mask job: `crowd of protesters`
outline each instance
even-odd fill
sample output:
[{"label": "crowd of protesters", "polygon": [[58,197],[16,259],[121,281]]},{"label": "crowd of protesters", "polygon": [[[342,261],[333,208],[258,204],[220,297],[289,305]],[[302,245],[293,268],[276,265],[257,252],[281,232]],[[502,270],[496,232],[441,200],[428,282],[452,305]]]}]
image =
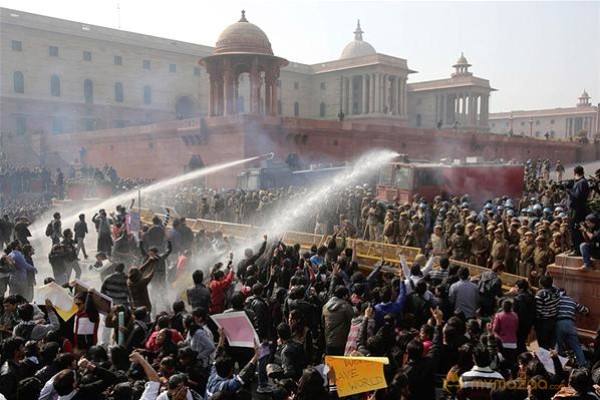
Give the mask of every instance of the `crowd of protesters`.
[{"label": "crowd of protesters", "polygon": [[[0,261],[0,291],[5,294],[0,321],[1,339],[0,394],[7,399],[250,399],[338,399],[335,372],[324,367],[324,356],[388,357],[384,372],[387,388],[354,396],[358,399],[432,400],[438,398],[540,400],[559,398],[599,400],[600,342],[593,347],[582,346],[577,335],[576,316],[589,314],[589,309],[553,283],[544,270],[557,253],[569,250],[583,255],[583,268],[593,270],[593,258],[600,258],[600,220],[587,209],[588,195],[598,189],[594,181],[588,182],[581,167],[574,169],[574,180],[547,186],[520,199],[497,198],[478,206],[467,196],[435,199],[430,203],[416,195],[411,203],[382,204],[373,198],[371,187],[347,188],[326,200],[313,217],[304,219],[310,231],[333,233],[327,244],[303,250],[299,244],[289,245],[267,235],[236,257],[234,249],[241,245],[221,232],[193,231],[184,218],[168,214],[166,218],[154,217],[150,226],[142,224],[133,203],[90,216],[82,215],[73,227],[62,226],[61,215],[56,212],[45,233],[53,248],[49,255],[36,256],[25,219],[3,236],[5,249]],[[185,201],[197,196],[210,217],[248,222],[267,217],[277,204],[303,197],[303,189],[276,190],[260,193],[215,193],[190,189]],[[245,311],[259,338],[253,348],[231,346],[209,316],[236,311]],[[356,237],[396,244],[399,266],[377,265],[369,272],[359,268],[355,243],[346,247],[347,239]],[[65,321],[54,303],[35,298],[35,287],[53,282],[73,292],[74,316]],[[97,291],[112,299],[112,309],[98,310],[94,290],[76,291],[74,278],[98,282]],[[97,240],[92,269],[82,268],[81,258],[87,258],[86,236],[95,229]],[[490,268],[479,276],[471,276],[468,268],[453,264],[451,260],[464,261]],[[506,271],[523,275],[509,291],[503,291],[502,275]],[[405,258],[405,246],[421,248],[422,254],[412,261]],[[548,360],[529,347],[535,338],[538,346],[550,351]],[[53,273],[37,273],[47,261]],[[179,286],[191,274],[193,282],[188,288]]]}]

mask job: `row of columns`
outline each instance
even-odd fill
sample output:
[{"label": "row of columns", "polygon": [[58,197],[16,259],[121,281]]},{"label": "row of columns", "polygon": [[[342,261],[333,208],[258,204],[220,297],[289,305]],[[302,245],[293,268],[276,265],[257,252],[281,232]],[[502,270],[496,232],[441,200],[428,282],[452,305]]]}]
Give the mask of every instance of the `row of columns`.
[{"label": "row of columns", "polygon": [[[239,100],[239,78],[240,72],[236,72],[232,65],[231,60],[223,59],[223,68],[214,68],[210,70],[210,85],[209,116],[234,115],[242,111],[238,110]],[[254,114],[259,114],[276,115],[278,110],[278,99],[277,82],[279,75],[279,68],[277,65],[273,66],[261,66],[256,58],[249,63],[250,92],[249,113]]]},{"label": "row of columns", "polygon": [[406,91],[407,79],[397,75],[374,72],[343,77],[341,85],[341,101],[342,109],[346,115],[387,114],[402,116],[406,115],[407,111],[406,102]]},{"label": "row of columns", "polygon": [[589,134],[593,134],[595,129],[595,118],[590,116],[584,117],[572,117],[566,119],[566,132],[568,137],[574,136],[582,129],[586,130]]},{"label": "row of columns", "polygon": [[489,95],[477,93],[453,93],[447,94],[436,95],[435,105],[436,103],[436,121],[442,123],[442,126],[451,125],[457,123],[463,126],[477,126],[484,127],[488,125],[489,111]]}]

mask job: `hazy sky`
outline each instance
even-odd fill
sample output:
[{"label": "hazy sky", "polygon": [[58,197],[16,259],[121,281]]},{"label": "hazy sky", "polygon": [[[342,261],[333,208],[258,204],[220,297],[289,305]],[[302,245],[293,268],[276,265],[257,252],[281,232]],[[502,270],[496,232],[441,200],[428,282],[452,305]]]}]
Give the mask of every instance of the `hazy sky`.
[{"label": "hazy sky", "polygon": [[454,63],[463,50],[475,75],[489,80],[499,91],[492,94],[490,110],[495,111],[573,106],[585,87],[595,103],[600,102],[600,2],[411,2],[389,1],[286,1],[172,0],[168,1],[144,0],[0,0],[0,6],[114,28],[118,27],[117,3],[120,7],[121,29],[212,46],[223,28],[239,19],[241,9],[245,9],[248,20],[260,26],[270,38],[275,54],[302,63],[315,63],[336,59],[347,42],[353,39],[356,19],[360,18],[365,38],[378,52],[407,59],[409,67],[419,72],[410,76],[410,82],[449,77]]}]

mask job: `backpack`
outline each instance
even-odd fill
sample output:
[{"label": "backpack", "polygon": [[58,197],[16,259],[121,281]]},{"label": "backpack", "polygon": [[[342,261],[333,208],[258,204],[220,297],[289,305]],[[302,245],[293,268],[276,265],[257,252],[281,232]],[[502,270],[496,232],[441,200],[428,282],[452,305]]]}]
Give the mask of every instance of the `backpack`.
[{"label": "backpack", "polygon": [[53,233],[53,221],[51,221],[47,226],[45,231],[45,235],[48,237],[50,237]]}]

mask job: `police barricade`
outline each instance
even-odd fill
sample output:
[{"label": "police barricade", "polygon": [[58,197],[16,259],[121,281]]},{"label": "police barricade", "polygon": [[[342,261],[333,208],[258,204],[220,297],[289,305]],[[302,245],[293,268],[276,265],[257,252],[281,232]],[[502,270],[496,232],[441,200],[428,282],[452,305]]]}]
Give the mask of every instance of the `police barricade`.
[{"label": "police barricade", "polygon": [[[463,266],[468,268],[471,276],[480,276],[484,272],[491,270],[488,268],[473,264],[450,259],[450,265],[457,265],[463,267]],[[503,286],[503,290],[510,290],[515,285],[517,281],[525,278],[521,276],[503,272],[500,276]],[[538,288],[532,287],[533,291]]]},{"label": "police barricade", "polygon": [[309,250],[314,245],[319,246],[325,243],[325,236],[318,234],[313,234],[301,232],[288,231],[283,234],[282,241],[287,245],[293,245],[297,243],[300,244],[300,247],[305,250]]}]

